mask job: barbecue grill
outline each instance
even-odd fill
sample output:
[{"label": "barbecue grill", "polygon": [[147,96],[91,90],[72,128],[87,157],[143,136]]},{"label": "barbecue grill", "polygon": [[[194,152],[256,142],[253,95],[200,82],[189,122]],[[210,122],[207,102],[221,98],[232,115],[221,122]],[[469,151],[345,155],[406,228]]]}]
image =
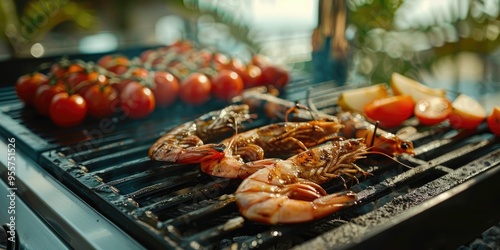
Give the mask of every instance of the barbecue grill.
[{"label": "barbecue grill", "polygon": [[[146,156],[150,145],[164,133],[177,125],[209,111],[222,108],[226,104],[214,102],[200,108],[179,105],[157,110],[148,119],[132,120],[118,114],[112,118],[98,121],[90,119],[80,126],[66,129],[56,128],[49,119],[38,116],[34,110],[24,107],[17,99],[12,86],[0,89],[0,133],[2,137],[2,152],[7,152],[7,138],[15,138],[16,156],[17,231],[19,238],[18,245],[28,248],[35,247],[33,240],[45,237],[40,246],[63,248],[84,248],[213,249],[225,248],[238,249],[266,248],[279,249],[315,249],[328,248],[351,249],[400,249],[455,248],[480,241],[487,245],[488,240],[481,240],[481,232],[499,231],[500,212],[500,149],[499,138],[492,135],[484,124],[474,131],[457,131],[443,124],[431,127],[416,127],[416,132],[400,134],[415,144],[416,156],[399,156],[400,164],[384,157],[374,156],[358,164],[374,175],[356,181],[347,181],[346,186],[359,194],[359,203],[317,221],[292,225],[266,225],[246,220],[240,214],[232,196],[240,181],[208,176],[200,171],[198,165],[181,165],[152,161]],[[358,85],[337,87],[332,83],[313,84],[307,75],[295,74],[293,80],[281,95],[284,99],[305,104],[311,103],[321,112],[332,114],[337,111],[336,101],[341,91]],[[340,179],[322,185],[330,193],[346,189]],[[249,129],[275,121],[261,115],[249,124]],[[2,156],[1,172],[3,180],[7,179],[7,158]],[[9,220],[3,214],[1,220]],[[412,127],[411,119],[406,125]]]}]

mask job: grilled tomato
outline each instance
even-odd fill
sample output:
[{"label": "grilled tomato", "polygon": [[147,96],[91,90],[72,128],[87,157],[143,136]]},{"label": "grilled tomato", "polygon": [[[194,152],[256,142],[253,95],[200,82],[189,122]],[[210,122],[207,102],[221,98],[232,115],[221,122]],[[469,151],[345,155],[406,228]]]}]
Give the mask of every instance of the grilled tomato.
[{"label": "grilled tomato", "polygon": [[494,110],[488,115],[487,120],[487,124],[491,132],[498,136],[500,136],[500,106],[496,106],[492,109]]},{"label": "grilled tomato", "polygon": [[434,125],[444,121],[451,115],[452,111],[452,105],[450,100],[444,97],[431,97],[422,99],[415,104],[415,108],[414,113],[417,118],[422,125]]},{"label": "grilled tomato", "polygon": [[380,125],[383,127],[389,128],[399,126],[404,121],[409,118],[413,115],[415,103],[410,95],[396,95],[398,96],[393,96],[374,100],[365,106],[365,114],[370,118],[376,121],[379,121]]}]

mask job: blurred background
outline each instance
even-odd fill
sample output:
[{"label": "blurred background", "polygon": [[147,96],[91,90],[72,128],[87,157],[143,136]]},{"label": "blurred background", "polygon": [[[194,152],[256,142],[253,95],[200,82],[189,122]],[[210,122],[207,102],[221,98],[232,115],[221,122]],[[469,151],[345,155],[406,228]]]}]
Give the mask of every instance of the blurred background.
[{"label": "blurred background", "polygon": [[[169,44],[179,39],[191,39],[201,46],[219,50],[246,60],[253,53],[263,53],[277,62],[283,63],[291,70],[314,75],[312,37],[314,29],[319,25],[320,0],[143,0],[1,0],[0,5],[0,62],[36,58],[45,58],[64,55],[101,54],[155,47]],[[387,82],[393,72],[398,72],[420,81],[432,87],[440,87],[468,93],[473,96],[482,96],[500,91],[500,17],[500,0],[339,0],[345,3],[347,15],[344,35],[349,44],[345,82],[338,84],[365,82],[376,83]]]}]

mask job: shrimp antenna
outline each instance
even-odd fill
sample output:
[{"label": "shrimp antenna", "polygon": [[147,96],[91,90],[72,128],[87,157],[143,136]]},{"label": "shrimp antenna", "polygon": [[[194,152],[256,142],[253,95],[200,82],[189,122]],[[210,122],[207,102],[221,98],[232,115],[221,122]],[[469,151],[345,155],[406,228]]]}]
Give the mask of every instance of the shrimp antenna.
[{"label": "shrimp antenna", "polygon": [[382,152],[374,151],[368,151],[363,154],[363,155],[370,154],[381,155],[386,157],[401,165],[402,165],[410,169],[412,169],[414,168],[402,162],[387,154]]},{"label": "shrimp antenna", "polygon": [[[235,118],[234,123],[235,127],[234,128],[235,133],[231,138],[230,143],[229,141],[228,145],[224,151],[228,150],[227,151],[231,154],[232,154],[232,146],[235,140],[237,135],[238,135],[238,122],[240,122],[236,119]],[[227,153],[226,151],[225,153]]]},{"label": "shrimp antenna", "polygon": [[308,88],[306,93],[306,97],[307,107],[309,107],[308,111],[309,110],[310,111],[312,119],[315,120],[321,120],[318,118],[315,118],[313,114],[318,115],[319,118],[319,114],[321,114],[321,111],[318,110],[316,106],[311,99],[310,95],[313,88]]},{"label": "shrimp antenna", "polygon": [[291,107],[286,111],[285,116],[285,122],[288,122],[288,118],[289,116],[293,111],[301,109],[304,110],[308,111],[310,115],[312,120],[317,120],[312,110],[306,106],[301,104],[297,101],[296,100],[294,106]]},{"label": "shrimp antenna", "polygon": [[284,118],[285,122],[288,122],[288,118],[291,113],[297,108],[298,102],[296,101],[294,106],[291,107],[287,109],[286,113],[285,111],[285,116]]},{"label": "shrimp antenna", "polygon": [[298,103],[300,102],[296,101],[295,102],[295,103],[292,107],[288,108],[286,112],[285,113],[285,122],[288,122],[288,118],[292,112],[298,109],[304,109],[308,110],[307,107],[304,106]]},{"label": "shrimp antenna", "polygon": [[[312,120],[319,120],[319,118],[314,116],[317,115],[317,112],[312,112],[314,111],[306,106],[301,105],[302,107],[308,111],[309,111],[310,115]],[[319,114],[319,111],[318,112]]]}]

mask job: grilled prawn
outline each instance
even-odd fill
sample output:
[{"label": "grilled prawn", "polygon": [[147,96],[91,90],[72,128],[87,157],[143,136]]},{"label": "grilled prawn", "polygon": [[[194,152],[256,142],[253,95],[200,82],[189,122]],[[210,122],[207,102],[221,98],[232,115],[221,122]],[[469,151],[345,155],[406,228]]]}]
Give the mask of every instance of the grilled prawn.
[{"label": "grilled prawn", "polygon": [[188,122],[178,126],[158,139],[150,148],[148,154],[150,158],[154,160],[172,162],[184,164],[193,163],[198,163],[210,159],[223,157],[224,144],[205,144],[234,131],[237,126],[240,130],[242,123],[251,119],[248,105],[231,105],[219,111],[213,111],[203,115],[193,121]]},{"label": "grilled prawn", "polygon": [[347,138],[364,138],[366,143],[373,146],[372,150],[395,156],[403,154],[415,155],[413,144],[411,141],[401,139],[399,136],[375,127],[376,126],[366,121],[366,119],[361,115],[348,112],[338,114],[337,117],[344,126],[340,133]]},{"label": "grilled prawn", "polygon": [[249,91],[243,93],[243,102],[249,105],[253,109],[260,109],[264,111],[269,118],[278,118],[284,120],[290,119],[296,121],[305,121],[313,119],[319,119],[327,121],[335,121],[344,125],[339,134],[347,138],[365,138],[366,142],[371,145],[375,145],[371,150],[380,152],[396,156],[396,155],[407,154],[414,155],[415,153],[413,145],[411,141],[404,140],[396,135],[375,127],[374,125],[370,123],[361,115],[348,112],[344,112],[336,115],[330,115],[323,113],[297,108],[291,109],[297,105],[290,101],[279,98],[271,95],[253,91]]},{"label": "grilled prawn", "polygon": [[255,161],[267,158],[285,158],[306,150],[310,147],[318,145],[329,140],[338,138],[337,134],[342,127],[338,122],[319,121],[311,121],[309,122],[284,122],[272,124],[237,134],[232,137],[227,139],[221,143],[227,147],[224,151],[224,157],[211,160],[201,163],[201,168],[205,173],[216,176],[231,178],[244,178],[261,168],[264,163],[261,161],[255,164]]},{"label": "grilled prawn", "polygon": [[354,163],[370,153],[362,139],[350,139],[348,140],[339,140],[322,145],[300,153],[285,160],[277,159],[265,159],[265,166],[242,181],[235,193],[235,199],[242,215],[249,219],[264,223],[273,224],[305,222],[324,217],[335,212],[344,207],[354,204],[356,200],[356,193],[349,191],[329,194],[319,185],[334,178],[338,178],[344,175],[354,178],[358,173],[369,174]]}]

